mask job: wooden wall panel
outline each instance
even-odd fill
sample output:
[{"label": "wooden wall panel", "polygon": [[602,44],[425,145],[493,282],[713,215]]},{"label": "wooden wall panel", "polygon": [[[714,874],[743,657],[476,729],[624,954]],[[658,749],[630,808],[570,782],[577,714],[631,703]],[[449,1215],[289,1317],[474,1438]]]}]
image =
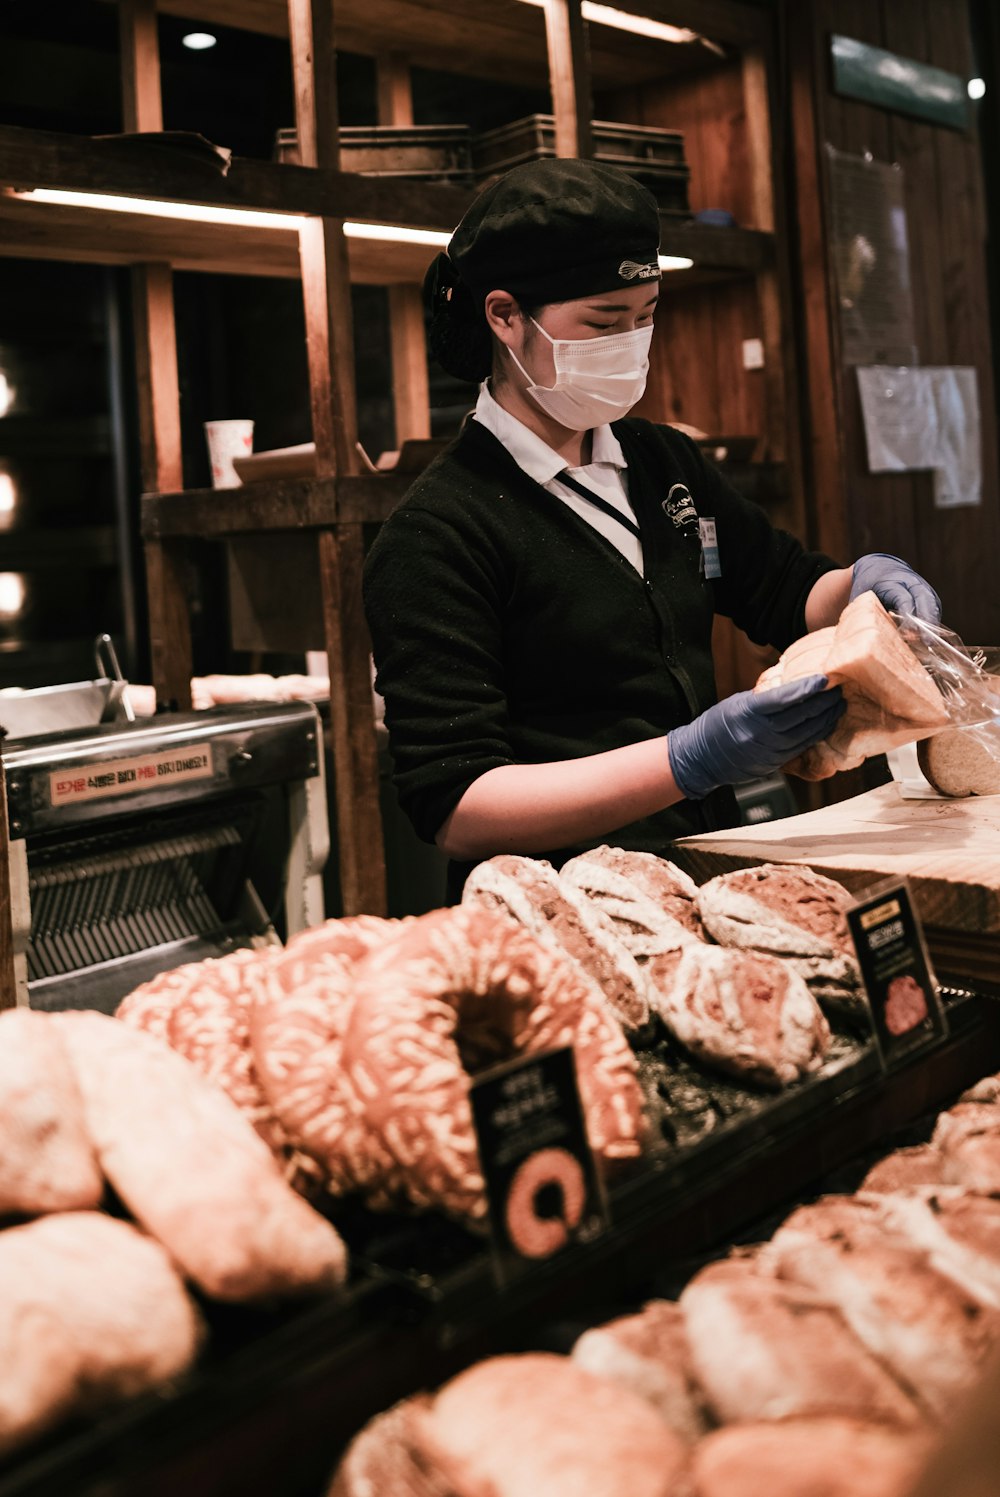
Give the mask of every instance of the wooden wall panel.
[{"label": "wooden wall panel", "polygon": [[854,371],[842,367],[835,321],[830,355],[838,397],[843,470],[842,485],[847,550],[854,556],[871,549],[899,553],[928,575],[944,598],[945,619],[969,640],[987,643],[1000,639],[1000,596],[992,576],[1000,538],[1000,503],[997,492],[997,434],[985,253],[986,228],[978,138],[973,131],[963,134],[835,96],[830,85],[827,37],[834,30],[969,77],[972,67],[966,0],[817,0],[812,12],[820,181],[825,184],[824,142],[856,154],[868,148],[879,160],[898,161],[904,169],[919,359],[923,364],[970,364],[977,368],[983,440],[983,505],[975,508],[936,510],[930,474],[870,475]]}]

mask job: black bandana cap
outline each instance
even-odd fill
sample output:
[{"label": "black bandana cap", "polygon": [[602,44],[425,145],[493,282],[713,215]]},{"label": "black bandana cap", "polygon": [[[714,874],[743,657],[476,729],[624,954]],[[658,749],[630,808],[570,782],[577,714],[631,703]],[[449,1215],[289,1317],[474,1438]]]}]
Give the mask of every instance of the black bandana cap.
[{"label": "black bandana cap", "polygon": [[486,295],[493,289],[505,289],[528,307],[566,301],[660,280],[658,202],[647,189],[619,169],[592,161],[558,158],[527,162],[512,169],[478,196],[456,229],[441,264],[428,277],[428,298],[470,296],[475,314],[481,314]]}]

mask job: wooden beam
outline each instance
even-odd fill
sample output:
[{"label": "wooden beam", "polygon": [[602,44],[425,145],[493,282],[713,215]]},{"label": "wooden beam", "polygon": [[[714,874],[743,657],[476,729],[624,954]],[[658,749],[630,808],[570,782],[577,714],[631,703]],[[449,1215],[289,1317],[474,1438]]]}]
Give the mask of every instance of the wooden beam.
[{"label": "wooden beam", "polygon": [[553,111],[555,119],[555,150],[558,157],[589,157],[593,154],[591,82],[586,29],[581,10],[581,0],[545,0],[545,22]]},{"label": "wooden beam", "polygon": [[[394,416],[397,448],[409,439],[429,437],[431,432],[426,338],[421,285],[394,285],[388,289]],[[401,127],[413,126],[414,116],[410,70],[405,57],[397,53],[379,55],[376,65],[379,124]]]},{"label": "wooden beam", "polygon": [[457,223],[473,198],[470,190],[447,184],[382,179],[329,169],[234,157],[225,174],[211,162],[154,143],[124,139],[101,139],[0,125],[0,185],[22,190],[44,187],[220,206],[317,215],[333,213],[345,219],[395,223],[413,227],[450,229]]},{"label": "wooden beam", "polygon": [[[147,490],[171,490],[183,487],[179,383],[171,266],[162,262],[135,265],[132,272],[133,311],[142,484]],[[145,547],[153,683],[158,701],[184,709],[191,707],[192,651],[186,573],[181,548],[151,542]],[[122,0],[119,8],[124,129],[128,132],[162,131],[163,123],[156,8],[155,0]]]},{"label": "wooden beam", "polygon": [[163,130],[163,122],[158,41],[156,0],[119,0],[120,47],[122,63],[123,119],[125,131],[158,132]]},{"label": "wooden beam", "polygon": [[840,382],[835,366],[833,312],[829,274],[821,158],[822,123],[818,115],[820,97],[825,91],[825,33],[810,8],[791,6],[787,14],[790,90],[789,97],[805,345],[805,401],[808,438],[804,450],[804,474],[808,497],[808,542],[844,563],[851,558],[844,479],[844,459],[840,413]]},{"label": "wooden beam", "polygon": [[428,439],[431,433],[428,363],[423,298],[420,286],[397,285],[388,287],[392,368],[393,402],[397,448],[409,439]]},{"label": "wooden beam", "polygon": [[193,671],[190,618],[189,579],[188,573],[189,547],[186,542],[150,540],[145,546],[149,609],[152,674],[158,704],[176,710],[188,710],[191,706],[191,679]]},{"label": "wooden beam", "polygon": [[409,64],[405,55],[397,52],[380,53],[376,58],[377,110],[379,123],[405,127],[414,125],[412,90]]},{"label": "wooden beam", "polygon": [[136,266],[133,271],[133,305],[135,321],[140,452],[143,489],[147,491],[172,491],[183,487],[178,371],[171,268],[167,264]]},{"label": "wooden beam", "polygon": [[16,1007],[17,993],[15,973],[13,923],[13,893],[11,872],[10,843],[5,776],[2,753],[2,741],[0,741],[0,1010]]},{"label": "wooden beam", "polygon": [[376,743],[369,664],[370,644],[361,597],[364,545],[361,528],[341,526],[321,531],[318,537],[320,582],[326,625],[326,644],[330,680],[331,734],[334,763],[341,892],[344,915],[366,912],[384,915],[387,900]]},{"label": "wooden beam", "polygon": [[[357,526],[335,525],[317,535],[319,573],[329,671],[338,846],[343,914],[385,913],[387,897],[380,808],[377,748],[371,700],[370,643],[362,603],[363,536]],[[316,472],[318,479],[359,474],[349,266],[341,218],[310,219],[299,232]],[[334,38],[334,0],[288,0],[298,139],[303,167],[334,172],[340,167]]]}]

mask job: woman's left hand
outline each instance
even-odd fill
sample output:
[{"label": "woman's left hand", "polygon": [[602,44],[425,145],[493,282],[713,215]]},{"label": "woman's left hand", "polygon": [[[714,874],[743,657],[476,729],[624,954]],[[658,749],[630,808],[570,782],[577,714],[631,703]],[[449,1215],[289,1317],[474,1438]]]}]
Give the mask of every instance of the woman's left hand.
[{"label": "woman's left hand", "polygon": [[938,594],[925,579],[900,558],[887,553],[869,553],[854,562],[849,600],[868,590],[874,591],[879,600],[888,611],[912,615],[932,623],[939,623],[941,618],[941,604]]}]

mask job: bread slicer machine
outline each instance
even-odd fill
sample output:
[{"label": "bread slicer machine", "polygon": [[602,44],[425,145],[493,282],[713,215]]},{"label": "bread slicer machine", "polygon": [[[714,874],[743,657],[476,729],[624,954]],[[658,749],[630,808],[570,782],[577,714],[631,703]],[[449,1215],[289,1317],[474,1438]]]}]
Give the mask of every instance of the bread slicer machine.
[{"label": "bread slicer machine", "polygon": [[247,945],[286,936],[323,919],[322,871],[330,848],[320,722],[313,705],[252,703],[10,739],[2,743],[9,837],[0,893],[0,918],[10,920],[16,1002],[40,1009],[92,1008],[111,1013],[125,993],[158,972]]}]

